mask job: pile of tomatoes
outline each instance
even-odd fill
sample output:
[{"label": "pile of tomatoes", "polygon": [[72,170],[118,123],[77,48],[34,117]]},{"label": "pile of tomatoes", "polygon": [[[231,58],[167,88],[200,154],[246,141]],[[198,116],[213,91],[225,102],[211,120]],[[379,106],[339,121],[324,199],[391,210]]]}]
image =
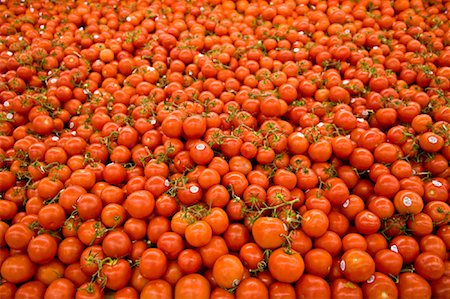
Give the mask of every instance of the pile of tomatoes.
[{"label": "pile of tomatoes", "polygon": [[200,298],[450,298],[450,198],[450,0],[259,0],[74,0],[1,0],[0,11],[0,298]]}]

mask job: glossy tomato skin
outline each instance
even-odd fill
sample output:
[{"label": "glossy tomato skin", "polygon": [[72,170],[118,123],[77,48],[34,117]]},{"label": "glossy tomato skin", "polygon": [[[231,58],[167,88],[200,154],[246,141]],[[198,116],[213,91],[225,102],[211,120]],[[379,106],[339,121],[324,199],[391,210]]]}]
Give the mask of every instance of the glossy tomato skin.
[{"label": "glossy tomato skin", "polygon": [[344,253],[341,259],[340,263],[340,267],[343,274],[351,281],[355,282],[359,282],[366,281],[375,271],[375,263],[370,255],[364,251],[357,249],[350,249]]},{"label": "glossy tomato skin", "polygon": [[235,256],[227,254],[218,258],[214,264],[213,271],[213,276],[218,286],[225,288],[231,288],[237,286],[241,281],[244,275],[244,267],[239,259]]},{"label": "glossy tomato skin", "polygon": [[449,298],[450,273],[449,138],[450,45],[448,1],[336,1],[300,0],[246,1],[118,1],[34,1],[3,1],[0,7],[0,203],[0,298],[333,298]]},{"label": "glossy tomato skin", "polygon": [[140,266],[140,271],[141,275],[148,279],[157,279],[161,277],[165,272],[167,268],[167,258],[163,252],[159,249],[155,248],[150,248],[143,252],[141,259]]},{"label": "glossy tomato skin", "polygon": [[20,255],[11,256],[6,259],[1,266],[1,274],[3,278],[12,283],[16,284],[25,282],[32,278],[36,271],[36,266],[27,255]]},{"label": "glossy tomato skin", "polygon": [[304,274],[298,281],[295,286],[296,297],[299,298],[331,298],[331,292],[329,284],[324,279],[317,276],[312,275],[308,274]]},{"label": "glossy tomato skin", "polygon": [[283,248],[279,248],[272,252],[269,258],[268,265],[270,272],[274,278],[281,282],[290,283],[297,281],[302,275],[305,269],[305,265],[302,257],[299,253],[292,251],[287,251]]},{"label": "glossy tomato skin", "polygon": [[415,273],[403,273],[399,275],[399,280],[398,287],[399,297],[403,297],[405,296],[409,298],[431,298],[432,294],[431,287],[428,282],[419,275]]},{"label": "glossy tomato skin", "polygon": [[384,274],[376,272],[362,285],[363,296],[369,298],[398,298],[398,291],[397,287],[390,277]]},{"label": "glossy tomato skin", "polygon": [[174,294],[175,298],[181,298],[179,299],[190,298],[196,298],[205,299],[209,298],[210,294],[210,285],[207,279],[202,276],[198,274],[190,274],[181,278],[177,283],[174,290]]},{"label": "glossy tomato skin", "polygon": [[287,230],[283,223],[280,219],[269,217],[260,217],[254,222],[252,230],[252,234],[255,239],[256,243],[262,248],[267,249],[265,248],[273,249],[278,248],[284,242],[283,237],[287,232]]}]

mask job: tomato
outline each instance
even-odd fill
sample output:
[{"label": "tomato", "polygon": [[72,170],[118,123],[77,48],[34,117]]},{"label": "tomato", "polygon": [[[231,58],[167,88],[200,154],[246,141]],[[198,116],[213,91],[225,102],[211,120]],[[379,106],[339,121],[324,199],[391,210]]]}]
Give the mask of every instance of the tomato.
[{"label": "tomato", "polygon": [[132,287],[126,287],[121,289],[114,294],[114,299],[131,298],[138,298],[139,296],[138,292]]},{"label": "tomato", "polygon": [[104,279],[106,287],[112,290],[118,290],[124,288],[128,283],[131,278],[132,273],[130,264],[126,260],[122,259],[118,259],[108,263],[103,264],[100,274],[100,279]]},{"label": "tomato", "polygon": [[408,213],[417,214],[421,212],[424,206],[423,201],[419,194],[415,193],[414,191],[402,190],[395,195],[394,200],[394,205],[397,211],[402,214]]},{"label": "tomato", "polygon": [[146,283],[140,294],[141,298],[169,298],[173,296],[173,292],[172,288],[169,283],[163,280],[157,279],[158,280],[153,280]]},{"label": "tomato", "polygon": [[1,274],[3,278],[12,283],[16,284],[25,282],[31,279],[34,275],[37,269],[35,264],[33,262],[28,256],[23,254],[11,256],[5,259],[1,266]]},{"label": "tomato", "polygon": [[149,248],[143,252],[140,262],[140,272],[142,275],[144,277],[151,280],[160,278],[165,272],[167,268],[167,258],[163,252],[159,249],[155,248]]},{"label": "tomato", "polygon": [[398,236],[391,240],[390,245],[390,249],[401,254],[404,263],[408,264],[413,262],[417,257],[419,254],[419,245],[415,239],[411,237],[407,236]]},{"label": "tomato", "polygon": [[50,204],[41,208],[38,213],[38,221],[41,226],[47,229],[52,230],[56,230],[63,226],[66,219],[66,214],[63,208],[58,204]]},{"label": "tomato", "polygon": [[35,277],[40,281],[47,285],[47,286],[57,279],[62,277],[64,273],[65,267],[63,263],[56,259],[54,259],[54,260],[46,264],[40,265],[37,270]]},{"label": "tomato", "polygon": [[33,238],[34,234],[32,230],[30,230],[28,226],[22,223],[16,223],[9,227],[4,235],[4,239],[6,243],[10,248],[15,249],[23,249],[27,248],[28,245],[32,238]]},{"label": "tomato", "polygon": [[0,287],[0,296],[4,297],[5,298],[13,298],[16,292],[17,288],[14,284],[9,282],[6,282],[1,284]]},{"label": "tomato", "polygon": [[376,272],[362,285],[363,296],[369,298],[398,298],[398,292],[397,287],[393,281],[390,277],[384,274]]},{"label": "tomato", "polygon": [[48,234],[41,234],[41,235],[34,237],[29,243],[27,248],[27,252],[31,260],[32,261],[39,264],[44,264],[49,262],[56,256],[58,244],[55,240],[55,238]]},{"label": "tomato", "polygon": [[184,245],[184,244],[183,240],[181,236],[175,233],[171,232],[164,232],[158,239],[157,243],[157,247],[162,250],[169,259],[175,259],[180,253],[182,249],[183,251]]},{"label": "tomato", "polygon": [[45,292],[44,297],[45,298],[74,298],[76,291],[76,289],[73,283],[69,280],[65,278],[58,278],[50,284]]},{"label": "tomato", "polygon": [[305,212],[302,216],[302,223],[301,221],[302,230],[309,236],[315,238],[322,236],[327,230],[329,225],[329,219],[323,211],[316,209],[312,209]]},{"label": "tomato", "polygon": [[95,283],[90,282],[82,285],[77,289],[75,296],[76,299],[101,298],[103,297],[103,292],[101,288]]},{"label": "tomato", "polygon": [[295,286],[295,293],[297,298],[331,298],[331,292],[329,284],[322,278],[309,274],[304,274],[298,281]]},{"label": "tomato", "polygon": [[287,297],[310,298],[352,297],[363,298],[448,297],[448,276],[450,161],[448,92],[450,88],[450,62],[447,1],[390,1],[208,1],[170,1],[112,1],[74,2],[34,1],[32,6],[6,1],[1,5],[0,44],[0,226],[0,297],[41,298],[61,297],[76,298],[171,298],[276,298]]},{"label": "tomato", "polygon": [[244,279],[239,285],[236,290],[236,298],[269,298],[269,292],[267,288],[263,282],[256,278],[251,277]]},{"label": "tomato", "polygon": [[375,254],[374,259],[377,271],[386,274],[396,275],[400,273],[403,265],[403,259],[400,253],[390,249],[382,249]]},{"label": "tomato", "polygon": [[227,254],[218,258],[214,264],[213,271],[213,276],[215,280],[218,285],[224,288],[231,288],[237,286],[241,281],[243,277],[244,273],[244,268],[241,261],[236,257],[232,255]]},{"label": "tomato", "polygon": [[177,262],[183,272],[183,273],[190,274],[195,273],[200,270],[200,269],[202,265],[202,259],[200,253],[194,250],[190,249],[183,249],[179,254],[177,258]]},{"label": "tomato", "polygon": [[208,222],[201,220],[202,221],[197,221],[192,224],[190,224],[186,227],[185,234],[186,241],[192,246],[196,247],[200,247],[204,246],[209,243],[212,237],[212,231],[211,227],[208,223]]},{"label": "tomato", "polygon": [[194,298],[205,299],[209,298],[210,294],[210,286],[208,280],[202,276],[198,274],[191,274],[181,277],[176,284],[174,291],[174,297],[182,299],[187,298]]},{"label": "tomato", "polygon": [[291,284],[278,282],[275,282],[269,286],[269,297],[276,298],[296,297],[295,296],[295,290],[293,286]]},{"label": "tomato", "polygon": [[442,239],[437,236],[433,235],[426,235],[420,239],[420,243],[419,244],[421,253],[422,252],[430,252],[435,254],[442,259],[445,260],[446,257],[445,252],[446,249],[445,244]]},{"label": "tomato", "polygon": [[303,259],[299,253],[295,252],[289,252],[282,248],[278,248],[273,252],[269,258],[268,264],[269,270],[273,277],[279,281],[284,282],[291,283],[298,280],[304,272],[305,266]]},{"label": "tomato", "polygon": [[414,262],[414,266],[418,274],[427,280],[436,280],[440,278],[444,274],[445,268],[443,260],[438,256],[432,253],[428,252],[424,252],[419,255]]},{"label": "tomato", "polygon": [[449,276],[445,275],[440,278],[440,279],[433,281],[431,285],[432,289],[432,296],[438,298],[443,298],[447,295],[449,294],[448,281],[449,283]]},{"label": "tomato", "polygon": [[46,287],[42,282],[38,281],[30,281],[26,283],[25,283],[19,287],[18,287],[16,293],[15,291],[15,296],[22,298],[35,298],[35,296],[37,296],[41,298],[43,298],[46,291]]},{"label": "tomato", "polygon": [[304,257],[305,266],[306,270],[309,274],[315,275],[321,277],[326,277],[331,269],[332,261],[332,257],[330,253],[323,249],[317,248],[309,251]]},{"label": "tomato", "polygon": [[402,273],[399,277],[399,281],[397,286],[398,292],[400,298],[406,297],[411,298],[431,298],[432,292],[431,287],[427,281],[419,275],[415,273]]},{"label": "tomato", "polygon": [[152,214],[155,205],[155,201],[153,195],[149,191],[143,190],[138,191],[134,192],[127,196],[123,205],[124,207],[131,216],[138,219],[142,219],[147,217]]},{"label": "tomato", "polygon": [[361,211],[356,215],[355,220],[355,224],[356,228],[360,233],[365,234],[367,235],[376,233],[380,228],[381,226],[381,222],[378,216],[373,213],[369,211]]},{"label": "tomato", "polygon": [[283,244],[284,240],[283,236],[287,236],[287,229],[281,220],[276,218],[268,217],[260,217],[254,222],[252,229],[252,234],[256,242],[261,248],[266,249],[274,249],[279,247]]},{"label": "tomato", "polygon": [[345,277],[347,277],[350,281],[355,282],[359,282],[366,281],[375,271],[375,263],[371,256],[367,253],[361,250],[357,249],[351,249],[346,251],[345,251],[341,258],[340,265],[341,270]]},{"label": "tomato", "polygon": [[347,296],[345,297],[359,298],[363,298],[363,294],[362,290],[359,286],[359,285],[352,282],[348,280],[341,278],[337,278],[339,279],[334,280],[331,285],[331,298],[337,298]]}]

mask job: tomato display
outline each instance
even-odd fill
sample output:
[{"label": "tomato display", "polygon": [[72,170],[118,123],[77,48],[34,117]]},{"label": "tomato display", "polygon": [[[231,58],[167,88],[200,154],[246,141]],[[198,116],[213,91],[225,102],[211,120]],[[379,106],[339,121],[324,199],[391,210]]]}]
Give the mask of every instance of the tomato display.
[{"label": "tomato display", "polygon": [[450,298],[450,0],[92,0],[30,1],[4,0],[0,2],[0,298],[345,298]]}]

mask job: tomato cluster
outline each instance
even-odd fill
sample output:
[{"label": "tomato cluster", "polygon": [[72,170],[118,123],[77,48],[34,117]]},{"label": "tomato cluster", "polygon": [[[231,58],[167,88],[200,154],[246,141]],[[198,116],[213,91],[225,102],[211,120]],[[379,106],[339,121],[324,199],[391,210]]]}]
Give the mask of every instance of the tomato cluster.
[{"label": "tomato cluster", "polygon": [[7,0],[0,4],[0,298],[164,298],[450,298],[450,198],[450,1],[446,0],[228,0],[79,0],[75,1]]}]

